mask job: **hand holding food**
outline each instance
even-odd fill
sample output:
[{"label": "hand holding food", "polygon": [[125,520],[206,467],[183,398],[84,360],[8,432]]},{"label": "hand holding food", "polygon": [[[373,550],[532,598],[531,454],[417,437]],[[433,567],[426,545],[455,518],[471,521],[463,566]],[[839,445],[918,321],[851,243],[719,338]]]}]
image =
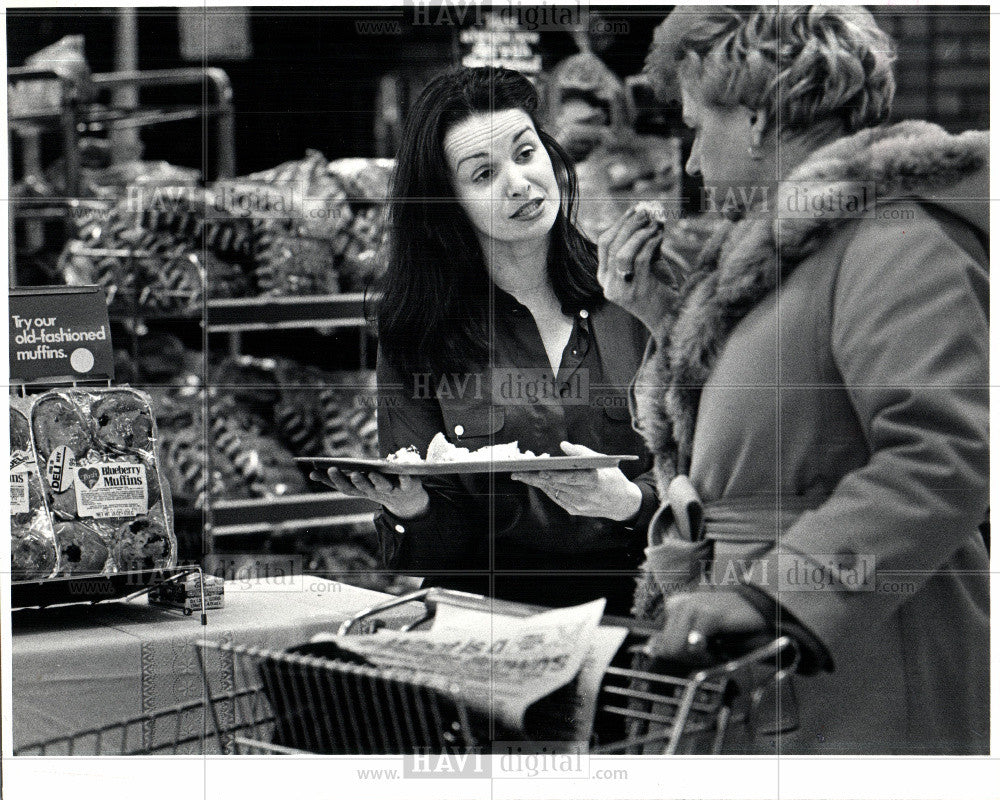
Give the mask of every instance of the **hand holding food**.
[{"label": "hand holding food", "polygon": [[598,239],[598,279],[607,298],[641,320],[650,331],[654,332],[677,304],[679,285],[657,278],[651,267],[654,258],[662,249],[664,234],[665,214],[649,207],[653,204],[645,203],[630,210]]},{"label": "hand holding food", "polygon": [[[620,521],[629,519],[638,513],[642,500],[641,490],[625,476],[618,467],[566,471],[532,472],[512,473],[511,478],[540,489],[571,515],[604,518]],[[582,445],[562,442],[560,446],[567,456],[595,456],[600,454]]]}]

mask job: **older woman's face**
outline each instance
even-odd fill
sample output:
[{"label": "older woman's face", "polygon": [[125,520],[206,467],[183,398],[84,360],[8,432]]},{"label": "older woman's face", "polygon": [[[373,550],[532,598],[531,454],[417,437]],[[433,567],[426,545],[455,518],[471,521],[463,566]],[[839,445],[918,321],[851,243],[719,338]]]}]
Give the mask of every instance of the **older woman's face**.
[{"label": "older woman's face", "polygon": [[476,113],[447,130],[444,140],[444,151],[459,202],[474,228],[482,235],[501,242],[529,241],[548,234],[558,214],[560,203],[560,191],[550,158],[529,116],[518,108],[489,113]]},{"label": "older woman's face", "polygon": [[769,186],[765,160],[755,161],[750,156],[748,150],[753,143],[753,112],[746,107],[724,108],[707,102],[693,79],[681,78],[681,93],[684,123],[695,131],[695,139],[685,169],[690,176],[703,178],[706,193],[703,204],[707,210],[726,210],[734,200],[741,205],[754,201]]}]

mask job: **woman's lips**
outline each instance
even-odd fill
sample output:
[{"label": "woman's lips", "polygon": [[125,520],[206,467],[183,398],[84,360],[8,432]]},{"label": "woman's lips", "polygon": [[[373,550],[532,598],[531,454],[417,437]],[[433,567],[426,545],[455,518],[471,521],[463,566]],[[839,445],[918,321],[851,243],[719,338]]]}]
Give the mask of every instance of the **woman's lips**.
[{"label": "woman's lips", "polygon": [[515,213],[510,216],[511,219],[522,220],[532,220],[541,215],[543,208],[543,198],[537,198],[522,205]]}]

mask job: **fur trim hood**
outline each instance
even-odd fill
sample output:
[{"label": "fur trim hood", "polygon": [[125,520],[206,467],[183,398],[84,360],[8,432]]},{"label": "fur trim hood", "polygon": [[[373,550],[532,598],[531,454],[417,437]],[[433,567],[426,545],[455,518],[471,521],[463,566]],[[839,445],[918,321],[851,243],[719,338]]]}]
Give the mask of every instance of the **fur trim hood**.
[{"label": "fur trim hood", "polygon": [[782,182],[770,209],[760,209],[738,221],[722,221],[703,249],[676,313],[655,336],[634,387],[636,425],[657,461],[661,492],[674,473],[688,468],[696,414],[702,389],[729,334],[751,309],[802,261],[822,247],[836,229],[859,216],[857,207],[825,208],[820,215],[790,214],[785,209],[794,209],[792,193],[813,187],[816,194],[858,196],[858,185],[867,187],[866,208],[911,198],[940,205],[988,234],[988,176],[989,134],[972,130],[955,136],[928,122],[910,121],[867,130],[838,140],[814,152]]}]

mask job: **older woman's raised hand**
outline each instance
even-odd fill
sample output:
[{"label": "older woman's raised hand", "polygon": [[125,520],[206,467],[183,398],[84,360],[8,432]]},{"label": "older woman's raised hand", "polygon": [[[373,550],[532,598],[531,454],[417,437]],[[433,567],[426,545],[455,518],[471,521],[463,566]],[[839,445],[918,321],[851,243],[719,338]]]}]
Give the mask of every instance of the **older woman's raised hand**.
[{"label": "older woman's raised hand", "polygon": [[623,308],[641,321],[652,334],[660,328],[665,318],[675,310],[679,297],[677,288],[651,274],[651,264],[660,252],[663,241],[664,228],[662,223],[652,218],[648,211],[641,209],[631,209],[598,238],[598,280],[607,299]]}]

